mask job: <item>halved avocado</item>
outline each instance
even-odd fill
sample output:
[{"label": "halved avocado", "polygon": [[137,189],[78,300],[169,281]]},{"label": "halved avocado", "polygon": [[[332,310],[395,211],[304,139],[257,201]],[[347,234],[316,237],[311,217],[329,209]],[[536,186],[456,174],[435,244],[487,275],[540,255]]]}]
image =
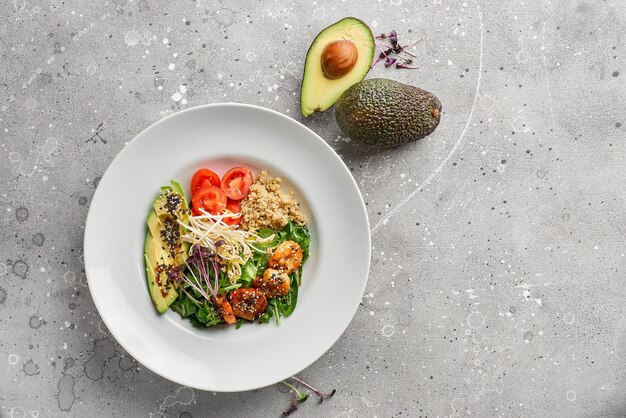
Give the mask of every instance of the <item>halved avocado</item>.
[{"label": "halved avocado", "polygon": [[183,241],[181,237],[184,233],[183,227],[177,221],[187,223],[189,218],[189,208],[183,191],[179,184],[172,180],[172,185],[161,188],[161,193],[154,201],[146,221],[147,225],[147,230],[144,248],[144,253],[148,285],[151,297],[157,311],[161,313],[165,312],[178,296],[175,284],[168,279],[168,272],[171,268],[183,265],[188,255],[189,244]]},{"label": "halved avocado", "polygon": [[[301,89],[301,112],[306,117],[318,111],[326,110],[335,104],[343,92],[351,86],[363,79],[368,72],[373,61],[375,50],[375,44],[374,37],[369,27],[361,20],[351,17],[347,17],[329,26],[320,32],[314,40],[307,53]],[[337,49],[336,54],[330,55],[327,47],[334,43],[343,47]],[[334,60],[335,66],[334,70],[328,63],[329,57]]]}]

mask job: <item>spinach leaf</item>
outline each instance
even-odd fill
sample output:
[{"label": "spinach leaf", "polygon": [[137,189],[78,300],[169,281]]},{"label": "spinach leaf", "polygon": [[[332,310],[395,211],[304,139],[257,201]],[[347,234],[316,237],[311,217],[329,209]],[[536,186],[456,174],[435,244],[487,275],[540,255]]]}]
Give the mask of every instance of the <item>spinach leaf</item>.
[{"label": "spinach leaf", "polygon": [[267,267],[269,260],[270,256],[266,252],[266,254],[254,258],[254,262],[257,269],[257,272],[261,272],[265,270]]},{"label": "spinach leaf", "polygon": [[269,323],[273,315],[273,313],[268,307],[264,313],[257,318],[257,322],[261,324],[264,324]]},{"label": "spinach leaf", "polygon": [[191,323],[194,327],[198,327],[203,328],[210,327],[222,323],[223,321],[219,314],[212,304],[205,302],[202,306],[198,306],[194,304],[195,309],[193,315],[189,316]]},{"label": "spinach leaf", "polygon": [[[271,236],[271,235],[275,235],[273,240],[269,242],[265,243],[255,243],[254,246],[263,252],[266,252],[267,249],[273,247],[277,245],[282,241],[280,236],[280,232],[276,232],[270,229],[265,228],[258,231],[257,234],[262,238],[267,238]],[[255,250],[255,256],[261,254]]]},{"label": "spinach leaf", "polygon": [[271,299],[268,304],[268,306],[267,310],[271,310],[272,311],[272,315],[276,323],[276,325],[280,325],[280,312],[278,306],[278,299]]},{"label": "spinach leaf", "polygon": [[264,313],[258,318],[257,317],[257,322],[262,324],[269,323],[273,317],[277,324],[280,324],[279,313],[277,307],[277,299],[270,299],[268,302],[268,306]]},{"label": "spinach leaf", "polygon": [[188,297],[182,291],[177,300],[172,303],[170,307],[172,310],[180,314],[183,318],[187,318],[195,313],[197,309],[197,305]]},{"label": "spinach leaf", "polygon": [[309,255],[310,239],[310,234],[307,227],[299,225],[290,220],[288,224],[284,228],[282,232],[285,236],[283,240],[290,240],[294,241],[299,244],[303,251],[303,263],[306,261]]},{"label": "spinach leaf", "polygon": [[204,324],[206,324],[208,321],[208,312],[204,307],[200,307],[196,312],[195,317],[198,321]]},{"label": "spinach leaf", "polygon": [[202,323],[206,327],[214,326],[222,322],[222,320],[219,314],[213,305],[205,302],[203,307],[199,307],[196,312],[195,317],[198,322]]},{"label": "spinach leaf", "polygon": [[272,229],[266,228],[262,228],[256,233],[262,238],[266,238],[274,234],[274,231]]},{"label": "spinach leaf", "polygon": [[189,318],[190,320],[191,325],[198,328],[206,328],[206,325],[200,321],[194,316],[193,316]]},{"label": "spinach leaf", "polygon": [[218,284],[218,293],[223,293],[222,289],[231,286],[231,283],[229,278],[226,272],[224,272],[220,271],[219,275]]},{"label": "spinach leaf", "polygon": [[242,274],[239,280],[243,287],[250,287],[257,274],[258,269],[254,259],[250,259],[242,268]]},{"label": "spinach leaf", "polygon": [[298,271],[291,276],[291,284],[289,292],[283,297],[277,300],[278,308],[280,315],[284,317],[288,317],[295,309],[297,303],[298,291],[298,280],[297,275]]},{"label": "spinach leaf", "polygon": [[[188,293],[189,291],[196,300],[202,300],[203,298],[203,297],[200,292],[198,292],[195,288],[189,287],[187,289]],[[203,288],[204,289],[206,286],[203,287]]]}]

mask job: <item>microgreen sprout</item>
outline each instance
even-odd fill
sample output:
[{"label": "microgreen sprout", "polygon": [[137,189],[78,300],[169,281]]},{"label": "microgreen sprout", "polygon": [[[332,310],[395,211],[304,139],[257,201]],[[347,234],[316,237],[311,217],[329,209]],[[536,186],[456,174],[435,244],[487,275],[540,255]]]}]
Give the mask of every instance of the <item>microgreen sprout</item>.
[{"label": "microgreen sprout", "polygon": [[185,241],[203,247],[215,254],[221,261],[221,266],[229,277],[231,284],[235,284],[242,273],[242,266],[246,264],[253,254],[260,251],[255,245],[270,242],[274,239],[274,234],[263,239],[252,231],[244,231],[235,226],[226,224],[223,220],[241,215],[228,212],[216,216],[200,209],[201,214],[197,216],[190,216],[188,224],[178,221],[183,227],[186,232],[181,238]]},{"label": "microgreen sprout", "polygon": [[291,415],[291,414],[297,410],[297,404],[295,401],[295,395],[293,395],[292,398],[292,402],[291,402],[289,407],[287,410],[283,411],[282,416],[286,417]]},{"label": "microgreen sprout", "polygon": [[292,395],[290,404],[288,409],[282,413],[283,416],[288,416],[292,413],[296,411],[299,403],[302,403],[306,401],[310,395],[307,392],[301,391],[297,388],[298,382],[295,386],[285,381],[279,382],[282,383],[291,389]]},{"label": "microgreen sprout", "polygon": [[288,387],[292,390],[298,403],[302,403],[306,401],[310,395],[309,393],[300,390],[295,386],[285,381],[280,382],[282,383]]},{"label": "microgreen sprout", "polygon": [[[186,269],[190,274],[185,273],[181,267],[176,268],[169,272],[169,278],[177,282],[180,289],[195,303],[201,305],[202,303],[192,296],[182,285],[182,281],[198,292],[206,301],[211,301],[217,297],[218,287],[218,281],[220,266],[214,253],[210,253],[207,249],[196,244],[191,247],[191,254],[185,262]],[[210,271],[208,265],[210,263],[213,269],[214,277],[213,284],[211,281]],[[197,273],[194,272],[194,268]]]},{"label": "microgreen sprout", "polygon": [[[412,65],[414,61],[410,58],[416,58],[416,55],[406,50],[423,39],[421,38],[414,42],[403,46],[398,42],[398,36],[397,31],[393,30],[388,34],[383,33],[375,37],[375,45],[380,51],[380,52],[371,67],[373,68],[379,61],[384,60],[384,64],[386,68],[393,66],[395,64],[395,69],[416,69],[420,67]],[[385,42],[383,42],[389,40],[390,45]]]},{"label": "microgreen sprout", "polygon": [[320,403],[324,401],[326,399],[331,397],[336,393],[336,389],[334,389],[329,393],[324,393],[307,383],[303,380],[295,376],[293,376],[290,378],[301,384],[310,390],[315,394],[317,395],[319,399],[318,399]]},{"label": "microgreen sprout", "polygon": [[302,385],[317,396],[318,396],[318,402],[321,403],[326,399],[332,397],[336,392],[335,388],[329,393],[324,393],[307,383],[303,380],[295,376],[289,378],[296,382],[294,386],[286,380],[280,382],[291,389],[292,396],[289,408],[283,412],[282,416],[289,416],[298,409],[298,404],[305,402],[311,394],[298,388]]}]

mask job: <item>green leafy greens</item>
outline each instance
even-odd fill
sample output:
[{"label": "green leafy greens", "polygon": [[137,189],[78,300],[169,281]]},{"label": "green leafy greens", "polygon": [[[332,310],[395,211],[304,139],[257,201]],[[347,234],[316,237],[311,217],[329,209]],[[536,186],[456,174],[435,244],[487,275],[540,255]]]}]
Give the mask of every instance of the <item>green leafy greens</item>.
[{"label": "green leafy greens", "polygon": [[[212,282],[216,279],[214,274],[218,274],[217,281],[217,294],[222,294],[240,287],[251,287],[255,277],[262,275],[267,268],[271,250],[286,240],[291,240],[299,244],[303,252],[303,265],[309,256],[310,236],[307,226],[299,225],[290,220],[288,224],[280,231],[275,231],[268,229],[262,229],[257,232],[259,236],[266,238],[274,235],[274,239],[270,242],[256,245],[254,253],[248,262],[242,267],[242,275],[233,286],[225,272],[208,269],[207,273]],[[180,284],[183,290],[179,295],[176,301],[172,303],[171,308],[183,318],[188,318],[193,326],[203,328],[215,326],[224,322],[213,303],[202,296],[200,292],[182,280]],[[281,298],[270,299],[266,310],[256,321],[260,323],[268,323],[273,320],[278,326],[281,317],[287,317],[292,314],[296,306],[298,297],[298,289],[301,284],[302,266],[290,275],[290,291]],[[188,264],[186,272],[190,275],[199,276],[198,268]],[[235,327],[238,328],[247,321],[239,318]],[[209,289],[204,286],[200,289],[207,293]]]}]

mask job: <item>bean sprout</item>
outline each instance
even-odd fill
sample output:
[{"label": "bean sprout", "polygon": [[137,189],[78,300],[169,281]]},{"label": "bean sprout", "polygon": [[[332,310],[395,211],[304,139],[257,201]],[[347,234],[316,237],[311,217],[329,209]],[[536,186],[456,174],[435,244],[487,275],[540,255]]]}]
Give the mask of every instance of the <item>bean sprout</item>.
[{"label": "bean sprout", "polygon": [[242,273],[242,266],[246,264],[254,252],[266,252],[254,246],[257,244],[265,244],[274,240],[274,234],[263,239],[253,231],[246,231],[238,229],[238,225],[227,225],[223,219],[237,217],[242,215],[228,212],[218,215],[213,215],[200,208],[201,215],[195,216],[190,216],[188,224],[178,221],[188,232],[181,237],[184,241],[207,248],[211,252],[217,254],[220,259],[220,263],[226,271],[231,284],[236,284]]}]

